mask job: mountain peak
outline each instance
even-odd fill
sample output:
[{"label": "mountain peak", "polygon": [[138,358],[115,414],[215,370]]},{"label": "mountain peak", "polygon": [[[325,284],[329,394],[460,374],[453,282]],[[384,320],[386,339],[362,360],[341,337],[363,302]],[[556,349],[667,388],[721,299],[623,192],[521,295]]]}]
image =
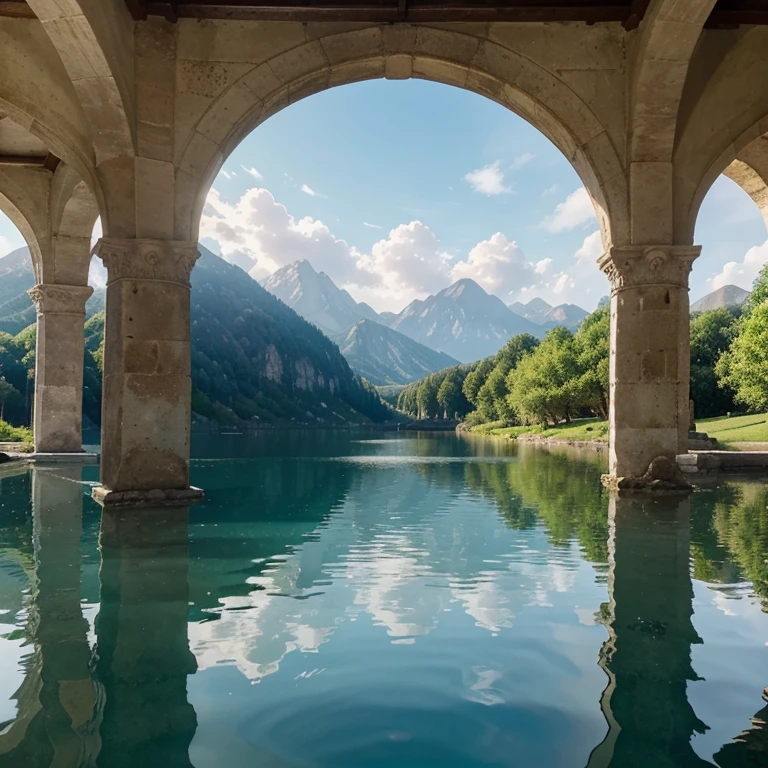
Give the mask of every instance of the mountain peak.
[{"label": "mountain peak", "polygon": [[483,297],[488,295],[484,289],[476,282],[470,278],[462,278],[436,295],[440,296],[444,296],[452,298],[457,298],[459,297],[466,298],[474,296]]},{"label": "mountain peak", "polygon": [[707,311],[726,307],[731,308],[737,308],[742,306],[751,293],[735,285],[730,284],[721,287],[703,297],[691,305],[691,311],[696,312]]},{"label": "mountain peak", "polygon": [[329,336],[334,337],[346,332],[361,319],[379,320],[378,314],[367,305],[355,302],[348,292],[339,288],[326,273],[316,271],[308,260],[299,260],[278,270],[262,282],[262,286],[289,306],[305,319],[313,323]]}]

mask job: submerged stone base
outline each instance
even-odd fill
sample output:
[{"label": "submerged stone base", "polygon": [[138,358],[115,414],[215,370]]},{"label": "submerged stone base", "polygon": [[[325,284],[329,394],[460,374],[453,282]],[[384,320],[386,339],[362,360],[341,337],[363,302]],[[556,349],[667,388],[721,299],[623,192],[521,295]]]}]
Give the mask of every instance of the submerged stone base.
[{"label": "submerged stone base", "polygon": [[685,492],[690,491],[692,487],[685,477],[675,461],[665,456],[659,456],[652,460],[645,474],[639,477],[619,477],[612,475],[602,475],[601,480],[604,486],[614,491],[661,492]]},{"label": "submerged stone base", "polygon": [[191,487],[180,489],[158,489],[143,491],[113,491],[102,486],[93,489],[92,495],[94,499],[105,508],[148,507],[162,507],[187,506],[203,499],[204,495],[202,489]]}]

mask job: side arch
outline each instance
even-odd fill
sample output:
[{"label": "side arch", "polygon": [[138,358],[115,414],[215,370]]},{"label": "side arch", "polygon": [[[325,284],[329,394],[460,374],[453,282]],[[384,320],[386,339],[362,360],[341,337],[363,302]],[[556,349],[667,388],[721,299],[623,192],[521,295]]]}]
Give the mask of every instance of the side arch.
[{"label": "side arch", "polygon": [[89,124],[96,165],[113,157],[134,154],[133,104],[134,100],[134,23],[123,0],[27,0],[60,57],[67,72]]},{"label": "side arch", "polygon": [[627,189],[624,167],[606,129],[590,107],[566,83],[530,59],[490,41],[454,31],[429,28],[399,26],[359,29],[320,37],[279,54],[246,72],[212,102],[201,118],[186,128],[177,159],[176,237],[180,240],[196,240],[206,194],[225,160],[245,136],[272,115],[300,99],[338,85],[379,78],[397,79],[418,78],[460,87],[485,96],[511,109],[547,136],[569,160],[581,178],[595,206],[605,247],[628,242]]},{"label": "side arch", "polygon": [[48,224],[50,180],[52,173],[41,167],[0,166],[0,208],[14,224],[22,235],[30,252],[36,283],[42,282],[44,269],[44,254],[46,250],[49,228]]}]

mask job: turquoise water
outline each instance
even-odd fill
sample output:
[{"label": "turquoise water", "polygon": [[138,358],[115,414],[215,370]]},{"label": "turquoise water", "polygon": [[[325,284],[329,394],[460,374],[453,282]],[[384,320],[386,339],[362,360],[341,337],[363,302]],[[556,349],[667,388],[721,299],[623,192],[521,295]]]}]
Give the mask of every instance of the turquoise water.
[{"label": "turquoise water", "polygon": [[615,766],[768,766],[768,708],[761,695],[768,684],[768,487],[766,479],[728,477],[685,498],[652,502],[610,498],[598,483],[603,459],[591,454],[518,449],[505,442],[440,435],[296,432],[195,438],[192,481],[206,489],[206,502],[190,509],[102,514],[89,497],[94,468],[9,473],[0,477],[0,768],[95,766],[279,768],[383,766]]}]

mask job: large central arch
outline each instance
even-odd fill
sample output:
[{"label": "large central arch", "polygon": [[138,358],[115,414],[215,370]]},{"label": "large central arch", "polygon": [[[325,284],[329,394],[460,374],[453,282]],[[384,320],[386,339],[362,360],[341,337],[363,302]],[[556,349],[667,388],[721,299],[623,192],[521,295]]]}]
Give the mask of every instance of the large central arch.
[{"label": "large central arch", "polygon": [[247,70],[220,93],[187,131],[177,153],[177,195],[175,222],[176,239],[196,241],[203,207],[209,189],[227,157],[246,136],[265,120],[292,103],[331,87],[378,78],[398,79],[419,78],[467,89],[502,104],[532,124],[553,142],[572,164],[587,189],[595,207],[605,248],[629,242],[626,180],[620,157],[605,126],[586,102],[562,80],[528,58],[489,40],[452,30],[408,26],[377,26],[326,35],[299,45]]}]

